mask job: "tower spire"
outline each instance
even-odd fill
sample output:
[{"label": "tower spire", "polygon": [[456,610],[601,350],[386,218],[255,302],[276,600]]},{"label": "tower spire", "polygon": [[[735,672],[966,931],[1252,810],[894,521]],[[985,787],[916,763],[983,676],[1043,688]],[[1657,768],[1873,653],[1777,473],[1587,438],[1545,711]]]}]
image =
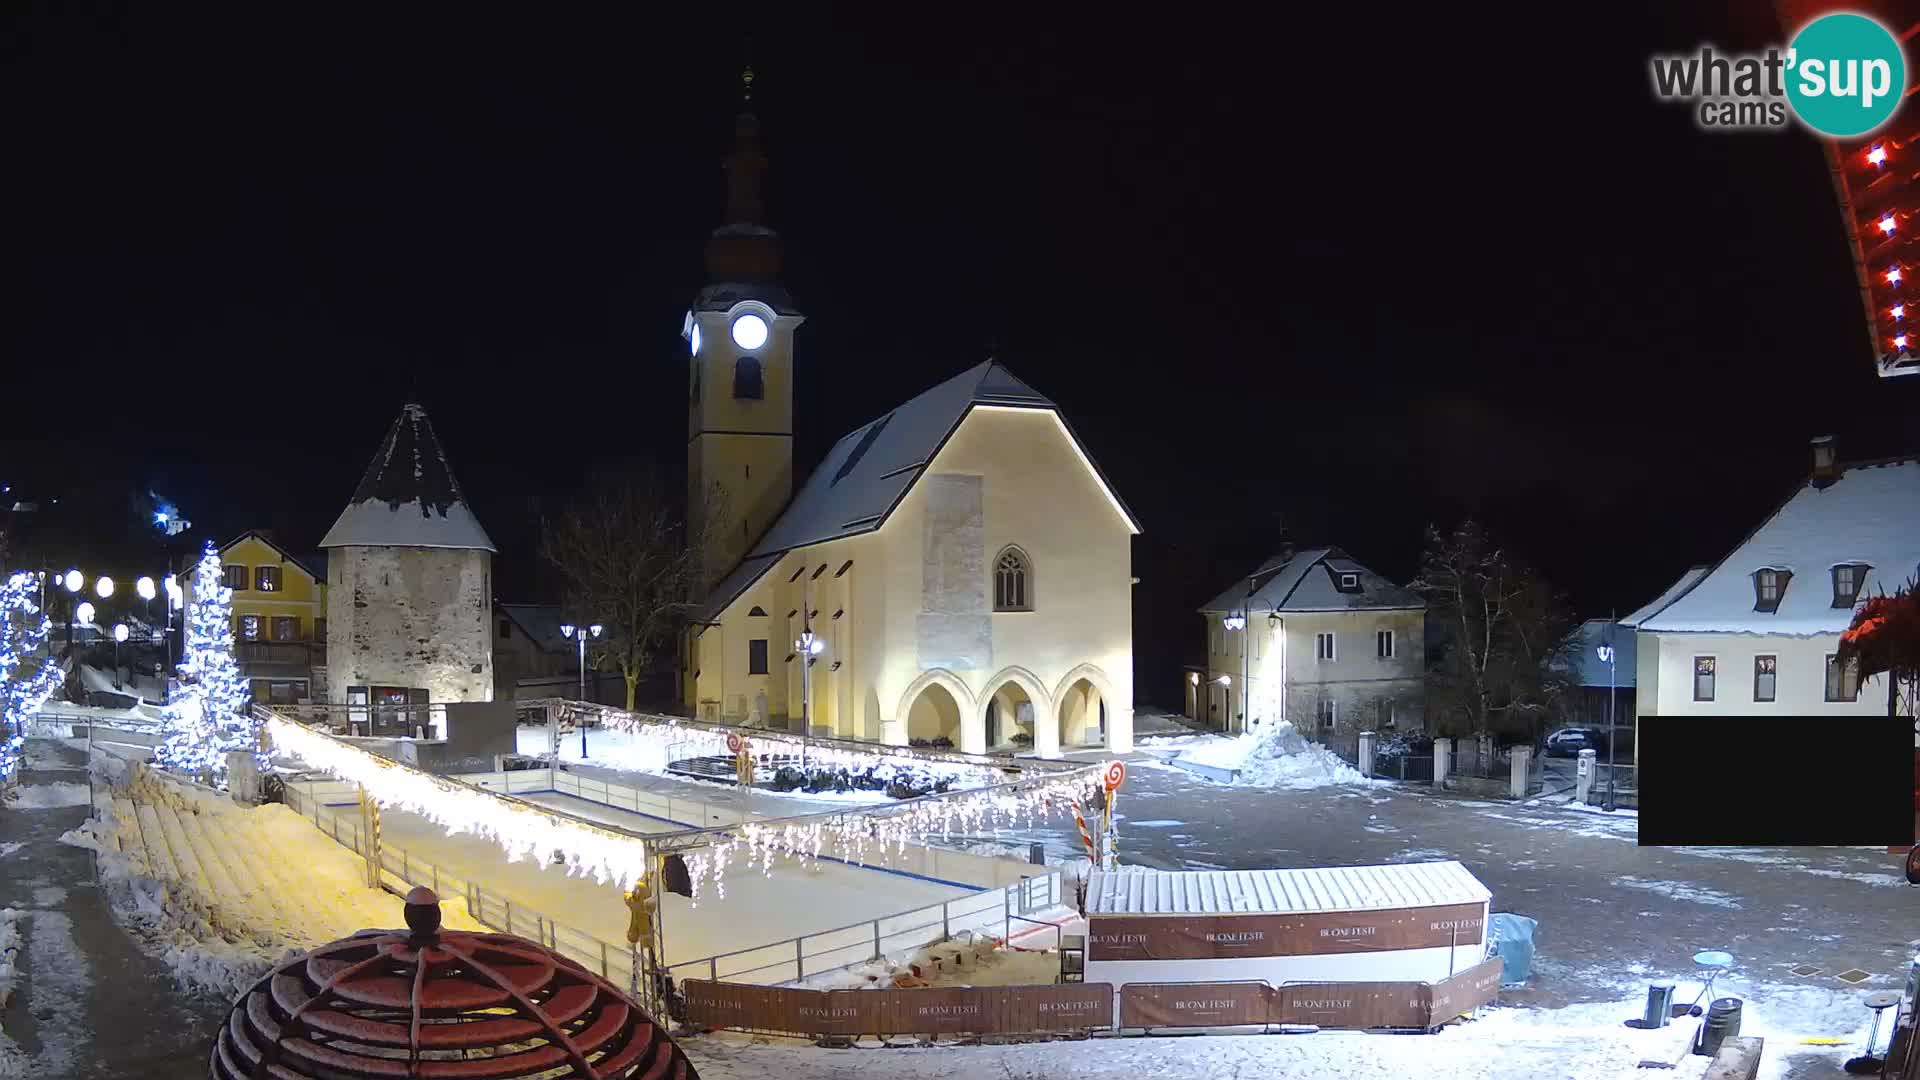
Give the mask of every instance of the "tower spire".
[{"label": "tower spire", "polygon": [[776,279],[779,268],[779,239],[767,223],[763,183],[769,162],[760,142],[760,124],[755,108],[754,93],[757,76],[750,61],[741,70],[732,146],[721,162],[727,178],[727,199],[723,221],[710,238],[707,251],[707,267],[712,282],[756,283]]}]

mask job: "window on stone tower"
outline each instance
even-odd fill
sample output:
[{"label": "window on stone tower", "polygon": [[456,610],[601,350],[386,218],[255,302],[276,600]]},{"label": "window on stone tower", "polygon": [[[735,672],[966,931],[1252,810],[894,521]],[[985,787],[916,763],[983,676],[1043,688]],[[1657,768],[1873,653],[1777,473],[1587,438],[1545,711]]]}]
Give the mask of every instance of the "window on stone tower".
[{"label": "window on stone tower", "polygon": [[995,611],[1032,611],[1032,578],[1030,560],[1019,548],[1010,546],[1002,551],[995,564],[994,607]]},{"label": "window on stone tower", "polygon": [[762,365],[759,358],[752,356],[742,356],[735,361],[733,397],[737,399],[749,399],[758,400],[763,398],[763,384]]}]

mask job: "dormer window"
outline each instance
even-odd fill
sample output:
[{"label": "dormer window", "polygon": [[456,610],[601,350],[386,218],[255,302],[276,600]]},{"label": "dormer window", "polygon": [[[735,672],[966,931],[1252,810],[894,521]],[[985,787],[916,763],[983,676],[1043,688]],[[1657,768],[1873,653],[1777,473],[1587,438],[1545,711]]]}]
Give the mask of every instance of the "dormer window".
[{"label": "dormer window", "polygon": [[1832,607],[1838,609],[1852,608],[1857,601],[1864,582],[1865,574],[1870,567],[1865,564],[1842,564],[1832,567],[1833,600]]},{"label": "dormer window", "polygon": [[1345,592],[1355,592],[1359,591],[1358,575],[1351,573],[1341,573],[1339,577],[1339,590]]},{"label": "dormer window", "polygon": [[1765,568],[1755,572],[1754,579],[1756,599],[1754,611],[1771,613],[1777,610],[1792,575],[1787,569]]}]

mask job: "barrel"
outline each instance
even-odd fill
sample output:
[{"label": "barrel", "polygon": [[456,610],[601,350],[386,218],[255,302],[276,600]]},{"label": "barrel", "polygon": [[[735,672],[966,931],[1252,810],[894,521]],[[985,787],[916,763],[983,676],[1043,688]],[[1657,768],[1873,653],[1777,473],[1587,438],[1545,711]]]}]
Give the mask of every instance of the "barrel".
[{"label": "barrel", "polygon": [[1649,985],[1645,1013],[1642,1023],[1643,1028],[1652,1029],[1664,1026],[1669,1022],[1671,1014],[1671,1006],[1676,987],[1674,983],[1655,983]]},{"label": "barrel", "polygon": [[1725,1039],[1738,1035],[1740,1031],[1742,1006],[1741,999],[1729,997],[1712,1000],[1703,1023],[1695,1053],[1704,1056],[1715,1055]]}]

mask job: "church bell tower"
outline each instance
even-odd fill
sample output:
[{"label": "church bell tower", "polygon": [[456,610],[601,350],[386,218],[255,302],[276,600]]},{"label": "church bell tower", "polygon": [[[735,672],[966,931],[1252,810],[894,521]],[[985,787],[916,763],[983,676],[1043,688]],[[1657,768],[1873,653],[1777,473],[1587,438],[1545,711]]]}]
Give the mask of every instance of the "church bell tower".
[{"label": "church bell tower", "polygon": [[690,352],[688,481],[689,535],[708,552],[702,583],[709,587],[734,567],[785,508],[793,490],[793,335],[804,318],[779,282],[780,240],[766,222],[763,185],[767,166],[752,98],[754,75],[750,67],[743,74],[732,149],[722,161],[728,184],[724,223],[712,232],[706,250],[707,285],[699,292],[682,328]]}]

